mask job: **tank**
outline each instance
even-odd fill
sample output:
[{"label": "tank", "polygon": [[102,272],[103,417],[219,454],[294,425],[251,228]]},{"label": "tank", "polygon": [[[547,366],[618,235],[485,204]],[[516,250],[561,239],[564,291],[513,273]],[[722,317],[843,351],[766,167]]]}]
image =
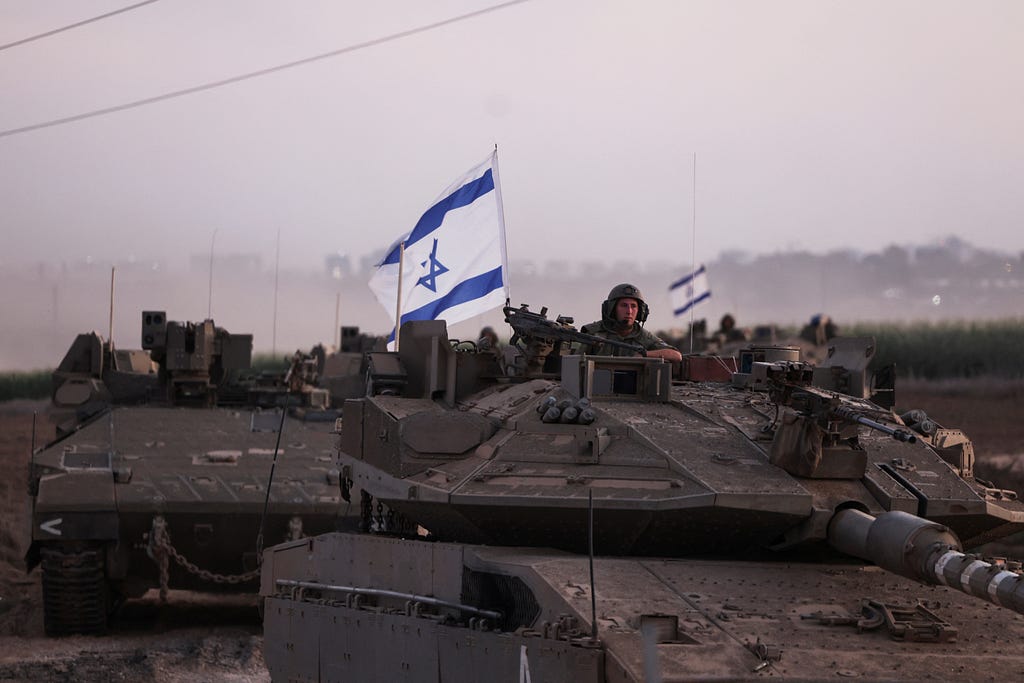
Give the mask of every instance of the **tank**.
[{"label": "tank", "polygon": [[340,501],[339,473],[335,465],[339,411],[331,406],[328,390],[319,386],[316,353],[297,351],[284,372],[258,372],[251,368],[252,335],[229,333],[211,320],[194,323],[168,321],[163,311],[142,312],[142,349],[121,351],[95,333],[78,335],[53,376],[52,415],[56,421],[56,440],[32,452],[29,487],[32,525],[27,567],[41,566],[45,632],[50,635],[105,632],[120,603],[157,587],[165,600],[169,589],[257,592],[261,546],[345,528],[347,518],[355,529],[356,516],[346,516]]},{"label": "tank", "polygon": [[832,339],[825,360],[811,367],[791,347],[753,347],[742,357],[687,356],[676,366],[657,358],[574,355],[574,342],[588,342],[564,316],[553,320],[524,307],[504,309],[513,341],[501,355],[449,341],[442,321],[403,324],[398,352],[370,354],[370,394],[344,403],[339,455],[342,495],[361,508],[360,533],[333,533],[274,546],[265,551],[260,591],[264,599],[264,658],[274,681],[402,680],[407,681],[751,681],[771,678],[808,682],[848,676],[871,680],[986,680],[1024,676],[1024,580],[1018,560],[982,557],[970,550],[1024,529],[1024,506],[1013,493],[981,484],[970,475],[972,453],[957,436],[942,444],[872,398],[894,399],[889,381],[878,387],[867,374],[874,347],[872,339]]}]

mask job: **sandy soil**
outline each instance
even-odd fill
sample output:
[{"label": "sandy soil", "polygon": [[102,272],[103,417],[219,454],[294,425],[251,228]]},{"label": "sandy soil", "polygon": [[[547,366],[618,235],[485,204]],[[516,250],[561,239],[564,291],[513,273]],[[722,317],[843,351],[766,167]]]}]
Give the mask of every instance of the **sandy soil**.
[{"label": "sandy soil", "polygon": [[[113,632],[105,637],[73,637],[50,639],[43,636],[40,577],[38,571],[25,575],[22,561],[28,536],[27,477],[34,411],[38,411],[36,444],[41,444],[54,436],[46,415],[47,403],[18,401],[0,404],[0,681],[150,680],[154,683],[196,681],[270,681],[262,657],[261,627],[255,596],[213,597],[202,594],[172,591],[167,605],[161,605],[154,591],[124,607]],[[898,410],[920,408],[945,427],[962,427],[974,441],[978,458],[977,472],[1002,487],[1024,492],[1024,421],[1019,407],[1024,399],[1024,382],[989,383],[909,384],[898,388]]]}]

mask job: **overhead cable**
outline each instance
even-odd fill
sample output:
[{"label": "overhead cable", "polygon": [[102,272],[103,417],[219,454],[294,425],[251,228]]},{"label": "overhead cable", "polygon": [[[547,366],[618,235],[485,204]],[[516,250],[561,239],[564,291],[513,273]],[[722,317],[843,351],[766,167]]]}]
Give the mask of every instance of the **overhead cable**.
[{"label": "overhead cable", "polygon": [[116,15],[159,1],[157,0],[145,0],[145,1],[87,19],[39,34],[6,44],[0,46],[0,51],[21,45],[66,31]]},{"label": "overhead cable", "polygon": [[51,127],[126,110],[217,88],[277,72],[411,36],[529,1],[530,0],[509,0],[509,1],[440,21],[298,60],[232,77],[118,105],[26,126],[0,131],[0,138]]}]

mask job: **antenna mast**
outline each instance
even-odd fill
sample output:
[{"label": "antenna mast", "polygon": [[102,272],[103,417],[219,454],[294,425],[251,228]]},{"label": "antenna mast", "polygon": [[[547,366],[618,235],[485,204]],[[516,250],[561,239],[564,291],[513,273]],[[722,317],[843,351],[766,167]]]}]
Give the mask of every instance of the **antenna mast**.
[{"label": "antenna mast", "polygon": [[279,268],[280,240],[280,229],[278,226],[277,233],[275,260],[274,295],[272,326],[272,354],[276,359],[276,333],[277,319]]},{"label": "antenna mast", "polygon": [[333,340],[334,338],[334,346],[336,351],[340,351],[340,301],[341,293],[339,290],[336,294],[335,320]]},{"label": "antenna mast", "polygon": [[[692,191],[692,216],[691,239],[691,256],[692,260],[691,267],[691,273],[696,273],[696,154],[694,151],[693,156]],[[694,306],[690,305],[690,310],[689,341],[690,347],[689,352],[693,354],[694,338]]]},{"label": "antenna mast", "polygon": [[207,319],[212,319],[212,291],[213,275],[214,247],[215,239],[218,229],[216,227],[212,233],[209,260],[209,267],[208,271],[209,275],[208,294],[208,312]]},{"label": "antenna mast", "polygon": [[593,496],[593,489],[588,489],[588,539],[589,573],[591,600],[591,638],[597,642],[598,630],[596,611],[596,598],[593,563],[594,561],[594,519]]},{"label": "antenna mast", "polygon": [[113,349],[113,328],[114,304],[115,267],[112,266],[111,271],[110,296],[108,332],[108,340],[111,350]]},{"label": "antenna mast", "polygon": [[[113,347],[112,333],[113,319],[114,284],[115,267],[112,266],[111,271],[110,296],[109,309],[108,336],[107,347],[112,353]],[[99,373],[102,379],[104,369],[106,352],[103,350],[101,342],[101,350],[99,362],[100,364]]]}]

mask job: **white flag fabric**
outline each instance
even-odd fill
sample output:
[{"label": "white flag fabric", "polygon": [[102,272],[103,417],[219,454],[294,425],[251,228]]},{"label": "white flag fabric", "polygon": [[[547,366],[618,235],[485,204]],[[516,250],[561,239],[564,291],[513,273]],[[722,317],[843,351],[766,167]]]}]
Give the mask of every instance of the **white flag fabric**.
[{"label": "white flag fabric", "polygon": [[698,303],[710,298],[711,292],[708,282],[706,269],[702,264],[697,270],[683,277],[669,286],[672,308],[675,316],[682,315]]},{"label": "white flag fabric", "polygon": [[[391,246],[369,282],[371,290],[393,319],[397,308],[400,245],[404,242],[400,324],[408,321],[443,319],[450,323],[461,321],[504,304],[508,296],[507,264],[504,229],[496,170],[496,151],[485,160],[455,181],[423,215],[411,232],[401,237]],[[395,332],[394,328],[389,339],[389,348],[393,347]]]}]

